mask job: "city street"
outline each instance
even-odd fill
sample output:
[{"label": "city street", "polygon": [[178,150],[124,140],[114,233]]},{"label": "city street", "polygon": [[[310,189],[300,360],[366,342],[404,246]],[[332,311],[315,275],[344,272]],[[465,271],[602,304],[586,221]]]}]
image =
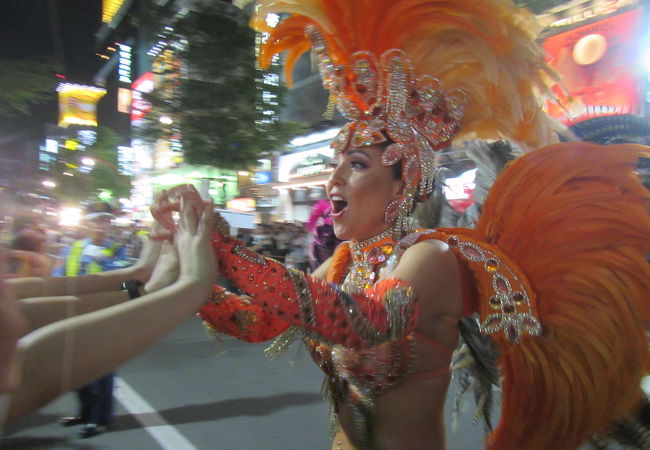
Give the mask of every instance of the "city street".
[{"label": "city street", "polygon": [[[194,450],[230,449],[234,450],[267,449],[271,450],[330,449],[330,442],[327,435],[327,406],[320,395],[322,376],[302,347],[294,346],[280,360],[268,361],[262,353],[265,345],[253,345],[226,338],[219,347],[205,332],[197,319],[192,318],[149,351],[120,369],[115,392],[117,402],[115,422],[110,432],[88,439],[77,439],[77,427],[63,428],[58,425],[58,417],[74,413],[76,406],[75,396],[69,393],[43,409],[8,428],[2,445],[2,449],[63,449]],[[449,449],[469,450],[482,448],[482,426],[472,426],[472,410],[468,404],[459,430],[448,435]],[[448,401],[447,418],[451,409]]]}]

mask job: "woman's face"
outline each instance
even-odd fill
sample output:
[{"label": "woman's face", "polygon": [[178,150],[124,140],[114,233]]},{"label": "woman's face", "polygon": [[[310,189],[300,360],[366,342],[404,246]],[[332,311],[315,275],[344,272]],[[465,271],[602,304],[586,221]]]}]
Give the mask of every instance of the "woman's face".
[{"label": "woman's face", "polygon": [[384,221],[384,213],[389,203],[397,198],[401,188],[401,182],[394,177],[393,168],[381,165],[382,147],[374,146],[368,146],[359,148],[350,147],[339,154],[335,162],[336,166],[332,173],[327,186],[328,196],[332,206],[331,218],[336,236],[340,239],[347,240],[354,239],[360,241],[376,235],[389,228],[390,224]]}]

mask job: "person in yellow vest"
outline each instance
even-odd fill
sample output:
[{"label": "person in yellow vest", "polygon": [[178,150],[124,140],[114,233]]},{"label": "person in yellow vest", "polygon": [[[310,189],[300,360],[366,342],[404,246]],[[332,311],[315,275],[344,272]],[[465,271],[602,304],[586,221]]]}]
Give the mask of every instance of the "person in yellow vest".
[{"label": "person in yellow vest", "polygon": [[[86,228],[87,238],[75,241],[62,252],[63,264],[63,275],[70,277],[97,273],[118,268],[115,262],[124,260],[125,247],[114,243],[107,238],[114,214],[109,205],[105,203],[97,203],[89,206],[88,211],[84,218],[84,224]],[[80,438],[89,438],[107,430],[113,419],[113,395],[114,373],[109,373],[103,377],[77,390],[80,405],[78,415],[60,418],[62,426],[69,426],[83,424],[84,426],[79,432]]]}]

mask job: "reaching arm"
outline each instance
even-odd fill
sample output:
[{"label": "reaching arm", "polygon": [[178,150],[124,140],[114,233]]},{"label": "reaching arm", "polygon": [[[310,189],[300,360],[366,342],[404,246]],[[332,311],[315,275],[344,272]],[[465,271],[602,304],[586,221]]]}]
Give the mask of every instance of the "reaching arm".
[{"label": "reaching arm", "polygon": [[[119,290],[122,283],[127,280],[136,279],[143,283],[147,282],[156,263],[162,245],[162,241],[148,240],[143,249],[141,257],[135,265],[128,268],[113,270],[96,274],[73,277],[41,277],[19,278],[7,280],[7,285],[14,298],[51,297],[70,295],[74,296]],[[152,233],[158,232],[159,225],[154,223]]]},{"label": "reaching arm", "polygon": [[27,320],[28,326],[24,334],[28,333],[51,323],[95,311],[121,303],[130,299],[127,291],[112,291],[78,296],[38,297],[17,300],[22,312]]},{"label": "reaching arm", "polygon": [[255,253],[245,247],[240,241],[217,234],[214,239],[217,257],[223,274],[227,277],[240,289],[250,295],[250,301],[288,324],[300,326],[321,340],[353,347],[377,344],[386,340],[398,338],[412,331],[417,319],[417,311],[413,291],[408,284],[397,279],[382,280],[366,291],[352,293],[343,291],[339,286],[314,279],[295,269],[288,269],[275,261]]},{"label": "reaching arm", "polygon": [[44,405],[62,393],[83,385],[112,370],[149,347],[192,314],[208,298],[216,269],[214,255],[210,247],[209,229],[212,218],[212,204],[201,212],[192,207],[181,208],[181,218],[175,241],[179,248],[180,272],[177,281],[173,284],[134,300],[47,325],[23,337],[19,342],[19,377],[22,383],[12,394],[8,417],[9,422]]},{"label": "reaching arm", "polygon": [[59,321],[41,328],[22,338],[19,343],[19,361],[23,361],[21,366],[22,384],[13,394],[8,415],[8,423],[42,406],[64,392],[81,386],[114,369],[148,348],[195,312],[209,294],[209,285],[199,280],[182,280],[169,287],[134,300],[77,317]]}]

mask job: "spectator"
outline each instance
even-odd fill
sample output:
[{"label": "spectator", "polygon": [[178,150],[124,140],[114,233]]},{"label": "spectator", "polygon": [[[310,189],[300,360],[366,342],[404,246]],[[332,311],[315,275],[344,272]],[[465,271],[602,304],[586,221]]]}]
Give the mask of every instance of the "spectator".
[{"label": "spectator", "polygon": [[310,268],[309,259],[309,250],[310,240],[306,231],[295,226],[290,243],[290,249],[285,263],[308,273]]},{"label": "spectator", "polygon": [[13,275],[25,277],[35,276],[40,277],[49,275],[52,271],[54,266],[54,258],[47,254],[47,237],[45,232],[41,227],[29,225],[22,229],[18,234],[12,243],[10,255],[8,272]]},{"label": "spectator", "polygon": [[[114,215],[109,205],[105,203],[97,203],[90,206],[84,220],[87,231],[87,238],[73,242],[69,247],[65,248],[62,257],[64,261],[63,267],[64,275],[69,277],[97,273],[117,268],[115,262],[124,259],[125,247],[114,243],[107,238]],[[77,390],[80,406],[78,415],[61,418],[60,422],[65,427],[84,423],[84,428],[79,431],[80,438],[88,438],[94,436],[108,429],[113,419],[113,391],[114,373],[109,373],[101,378]]]}]

